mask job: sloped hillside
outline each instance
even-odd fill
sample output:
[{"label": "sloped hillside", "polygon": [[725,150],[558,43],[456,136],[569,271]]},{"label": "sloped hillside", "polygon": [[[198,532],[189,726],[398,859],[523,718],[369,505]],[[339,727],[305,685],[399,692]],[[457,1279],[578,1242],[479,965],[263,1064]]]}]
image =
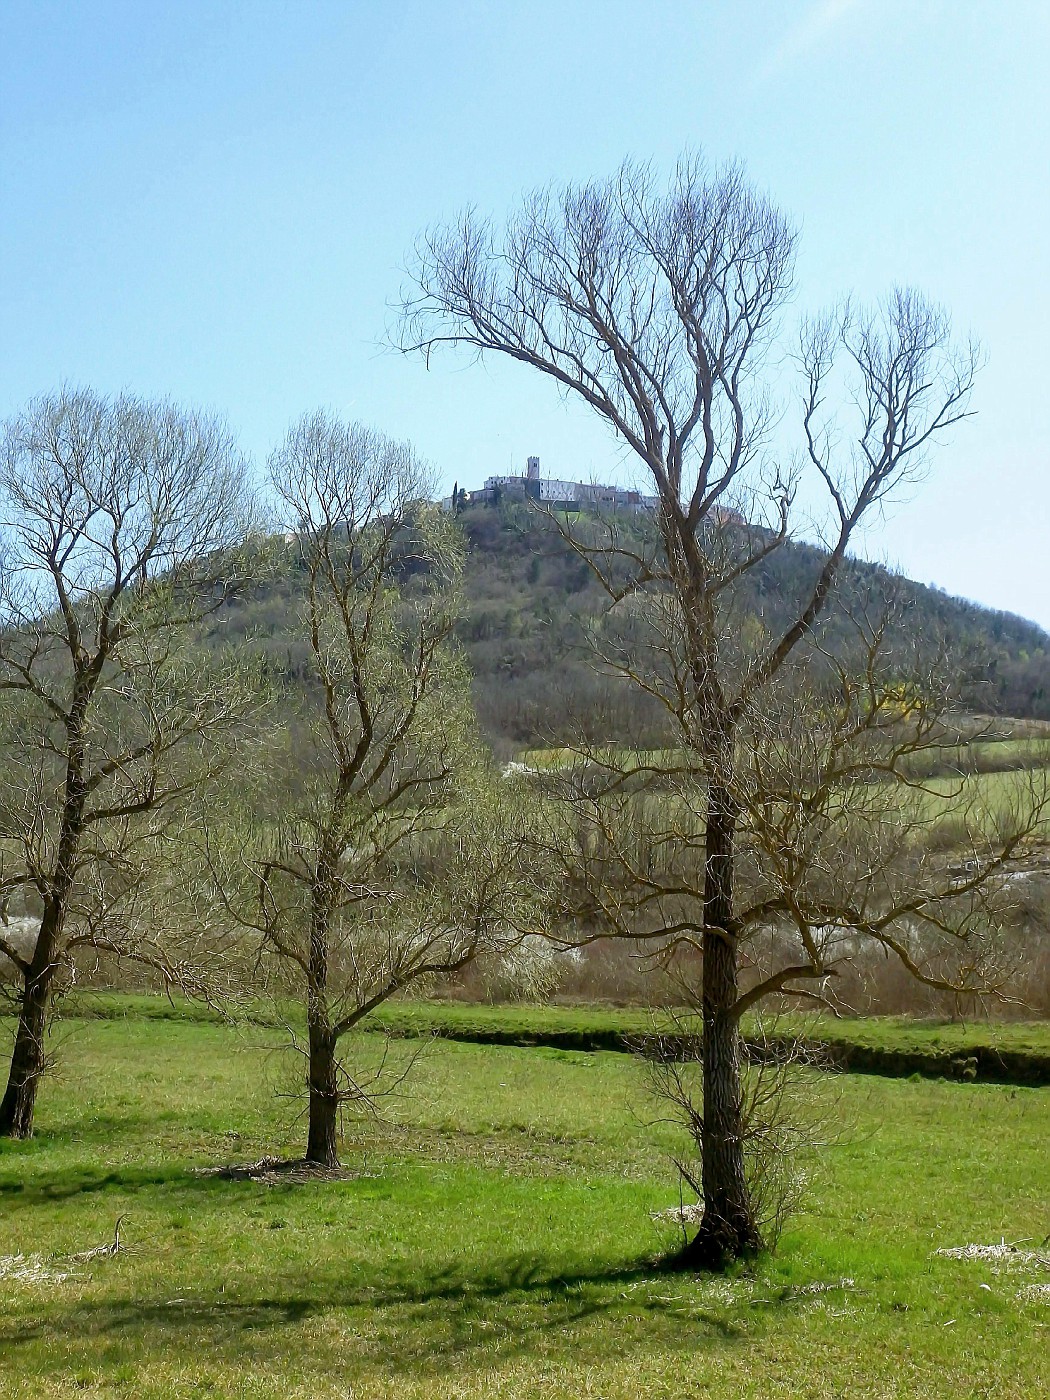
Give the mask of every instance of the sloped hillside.
[{"label": "sloped hillside", "polygon": [[[584,621],[605,606],[605,597],[587,566],[564,541],[549,519],[518,506],[468,508],[460,517],[469,542],[468,612],[460,632],[474,668],[479,712],[488,734],[517,743],[539,742],[557,736],[568,715],[601,737],[618,737],[626,730],[634,738],[658,717],[614,678],[596,675],[584,639]],[[959,700],[966,708],[1015,717],[1050,720],[1050,637],[1033,623],[1009,614],[994,612],[917,583],[897,580],[907,604],[904,624],[909,630],[948,640],[960,667]],[[790,543],[774,553],[748,579],[746,595],[737,600],[738,613],[758,618],[773,631],[794,602],[805,594],[822,563],[817,549]],[[889,577],[882,567],[853,561],[843,588],[854,597],[884,590]],[[836,631],[834,615],[827,626]]]},{"label": "sloped hillside", "polygon": [[[616,676],[597,674],[584,638],[588,620],[602,611],[606,599],[585,562],[576,555],[547,517],[518,503],[464,509],[459,518],[468,542],[465,614],[458,633],[474,670],[476,699],[482,727],[499,752],[550,742],[578,727],[599,739],[659,740],[659,715]],[[894,580],[907,605],[901,625],[913,633],[946,641],[959,665],[959,701],[966,709],[1050,721],[1050,637],[1033,623],[1009,614],[991,611],[908,580]],[[223,610],[220,628],[227,638],[251,637],[277,675],[294,685],[304,675],[305,645],[293,634],[299,584],[293,567]],[[772,631],[810,584],[820,566],[820,552],[806,545],[786,544],[753,572],[735,605],[738,616],[752,616]],[[884,591],[890,577],[880,566],[852,562],[843,581],[842,595],[856,598]],[[832,611],[825,624],[828,634],[847,633],[843,616]],[[632,527],[641,533],[651,526],[639,516]]]}]

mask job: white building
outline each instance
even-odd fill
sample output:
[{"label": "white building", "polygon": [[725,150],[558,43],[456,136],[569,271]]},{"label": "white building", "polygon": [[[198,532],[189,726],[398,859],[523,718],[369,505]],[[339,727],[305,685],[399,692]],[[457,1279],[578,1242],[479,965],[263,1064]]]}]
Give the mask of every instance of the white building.
[{"label": "white building", "polygon": [[658,497],[643,495],[638,491],[605,484],[541,477],[540,472],[540,458],[529,456],[525,474],[501,474],[489,476],[485,481],[482,491],[470,493],[468,500],[493,499],[502,492],[512,498],[531,499],[547,504],[582,505],[632,510],[655,509],[658,504]]}]

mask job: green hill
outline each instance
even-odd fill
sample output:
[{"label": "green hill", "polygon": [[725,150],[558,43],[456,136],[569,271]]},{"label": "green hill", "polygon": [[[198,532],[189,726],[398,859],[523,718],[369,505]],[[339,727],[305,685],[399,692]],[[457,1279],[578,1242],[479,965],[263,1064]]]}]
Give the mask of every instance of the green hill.
[{"label": "green hill", "polygon": [[[549,517],[521,504],[504,502],[498,506],[472,505],[459,515],[468,543],[465,614],[458,633],[475,674],[475,694],[482,727],[500,754],[553,742],[580,728],[592,738],[657,743],[661,737],[657,709],[618,677],[596,671],[586,643],[587,622],[602,611],[607,601],[586,563],[567,544]],[[847,646],[848,631],[841,601],[879,597],[892,587],[896,594],[903,632],[949,650],[957,667],[959,706],[974,711],[1031,720],[1050,721],[1050,637],[1033,623],[1012,615],[993,611],[893,575],[880,566],[852,561],[841,582],[838,609],[832,608],[822,627],[830,640]],[[229,639],[248,638],[265,653],[274,672],[293,685],[305,675],[306,647],[293,633],[299,582],[292,566],[264,586],[258,586],[222,610],[221,631]],[[773,632],[810,585],[822,561],[817,549],[788,542],[750,573],[734,605],[735,618],[753,618]],[[642,536],[652,525],[641,515],[627,525]]]}]

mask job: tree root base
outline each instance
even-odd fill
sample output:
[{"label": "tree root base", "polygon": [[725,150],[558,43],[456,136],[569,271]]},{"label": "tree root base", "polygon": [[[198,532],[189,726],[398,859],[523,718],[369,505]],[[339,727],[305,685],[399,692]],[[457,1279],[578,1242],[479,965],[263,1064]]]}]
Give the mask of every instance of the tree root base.
[{"label": "tree root base", "polygon": [[329,1165],[311,1162],[305,1159],[281,1159],[274,1157],[264,1157],[253,1163],[196,1168],[194,1175],[216,1177],[225,1180],[237,1181],[252,1180],[266,1185],[289,1184],[307,1184],[317,1181],[332,1181],[353,1179],[377,1174],[345,1170],[339,1164]]},{"label": "tree root base", "polygon": [[754,1259],[764,1251],[765,1245],[755,1229],[738,1230],[728,1229],[724,1226],[711,1228],[702,1224],[696,1235],[681,1248],[666,1258],[663,1265],[671,1272],[724,1273],[736,1263]]}]

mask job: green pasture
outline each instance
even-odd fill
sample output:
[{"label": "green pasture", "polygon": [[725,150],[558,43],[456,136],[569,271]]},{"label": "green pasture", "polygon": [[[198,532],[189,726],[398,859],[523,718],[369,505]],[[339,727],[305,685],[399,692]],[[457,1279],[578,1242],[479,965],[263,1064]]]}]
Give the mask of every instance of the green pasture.
[{"label": "green pasture", "polygon": [[942,770],[951,767],[962,773],[977,773],[1050,767],[1050,741],[1046,738],[1007,738],[975,741],[965,745],[916,755],[912,766],[917,771]]},{"label": "green pasture", "polygon": [[[511,1035],[524,1041],[574,1037],[595,1043],[614,1036],[638,1039],[656,1031],[676,1028],[666,1015],[655,1016],[644,1009],[601,1006],[535,1005],[526,1004],[494,1005],[431,1001],[392,1001],[377,1011],[373,1023],[402,1035],[441,1034],[453,1038],[492,1040]],[[1050,1021],[991,1021],[949,1022],[901,1016],[855,1017],[785,1014],[772,1019],[745,1018],[744,1034],[756,1035],[763,1029],[773,1034],[798,1037],[815,1044],[853,1046],[904,1054],[965,1056],[984,1049],[1050,1060]]]},{"label": "green pasture", "polygon": [[[936,819],[941,811],[946,820],[951,820],[955,812],[964,807],[984,813],[992,824],[998,811],[1012,811],[1019,803],[1027,807],[1033,796],[1045,802],[1050,789],[1050,770],[1036,767],[983,772],[958,776],[941,775],[922,778],[921,787],[910,789],[919,795],[922,814],[928,819]],[[1046,816],[1043,829],[1050,830]]]},{"label": "green pasture", "polygon": [[[627,1397],[1037,1396],[1046,1384],[1048,1268],[1016,1259],[997,1266],[938,1256],[938,1248],[1009,1240],[1035,1251],[1050,1229],[1050,1090],[822,1075],[811,1086],[841,1128],[812,1161],[808,1208],[783,1237],[780,1253],[726,1279],[671,1277],[657,1266],[676,1229],[650,1216],[679,1202],[667,1152],[683,1146],[643,1097],[641,1065],[631,1056],[406,1040],[393,1043],[394,1058],[420,1053],[406,1086],[383,1104],[383,1117],[348,1123],[342,1179],[271,1185],[198,1174],[199,1168],[296,1154],[305,1132],[293,1091],[301,1068],[270,1026],[231,1027],[174,1015],[73,1018],[57,1030],[57,1071],[43,1088],[35,1140],[0,1144],[0,1391],[4,1396],[511,1397]],[[69,1258],[106,1242],[122,1214],[125,1250],[78,1261]],[[381,1054],[382,1037],[361,1036],[355,1052],[368,1061]]]},{"label": "green pasture", "polygon": [[[903,769],[916,777],[992,774],[1050,768],[1050,729],[1048,733],[1018,737],[1004,731],[1003,737],[922,749],[902,763]],[[552,771],[585,761],[628,772],[649,767],[657,772],[672,771],[685,760],[685,751],[677,748],[635,749],[612,745],[599,747],[585,756],[568,747],[530,748],[521,755],[521,761],[528,766],[543,771]]]},{"label": "green pasture", "polygon": [[[955,1024],[902,1017],[838,1018],[825,1015],[783,1014],[774,1018],[746,1016],[742,1030],[752,1049],[765,1057],[773,1048],[780,1054],[800,1041],[810,1048],[814,1064],[830,1071],[869,1072],[891,1077],[915,1076],[1050,1086],[1050,1026],[1045,1022],[977,1023]],[[425,1002],[391,1002],[378,1012],[372,1024],[402,1037],[435,1036],[481,1044],[543,1046],[569,1050],[636,1051],[655,1033],[700,1038],[699,1019],[633,1009],[561,1006],[505,1006]]]},{"label": "green pasture", "polygon": [[[486,1004],[450,1000],[397,998],[382,1005],[371,1015],[369,1026],[404,1037],[441,1036],[480,1040],[513,1037],[525,1045],[568,1035],[594,1043],[610,1037],[638,1038],[669,1026],[666,1015],[657,1017],[644,1008],[595,1004],[523,1003]],[[853,1017],[787,1013],[774,1020],[745,1017],[745,1034],[756,1034],[761,1025],[779,1034],[796,1035],[813,1042],[852,1045],[889,1051],[961,1055],[983,1048],[1050,1058],[1050,1021],[937,1020],[905,1016]],[[156,995],[82,991],[64,1001],[66,1014],[77,1020],[91,1019],[172,1020],[217,1024],[219,1015],[204,1004]],[[278,1025],[272,1004],[261,1002],[246,1014],[247,1022],[276,1032]],[[301,1019],[302,1011],[288,1007],[289,1019]]]},{"label": "green pasture", "polygon": [[[1030,811],[1034,802],[1044,810],[1036,831],[1040,838],[1050,837],[1050,747],[1045,740],[1017,739],[981,743],[919,755],[904,767],[912,776],[895,789],[894,796],[907,820],[916,823],[916,839],[937,844],[944,850],[965,849],[976,832],[994,840],[1004,818],[1009,821],[1014,813]],[[636,800],[644,803],[646,819],[657,824],[679,823],[698,836],[703,829],[699,798],[689,804],[679,794],[660,790],[660,773],[672,775],[681,758],[678,750],[603,750],[586,762],[598,771],[607,763],[611,772],[643,774],[656,781],[656,788]],[[568,749],[538,749],[525,752],[521,762],[539,774],[553,774],[585,761]]]}]

